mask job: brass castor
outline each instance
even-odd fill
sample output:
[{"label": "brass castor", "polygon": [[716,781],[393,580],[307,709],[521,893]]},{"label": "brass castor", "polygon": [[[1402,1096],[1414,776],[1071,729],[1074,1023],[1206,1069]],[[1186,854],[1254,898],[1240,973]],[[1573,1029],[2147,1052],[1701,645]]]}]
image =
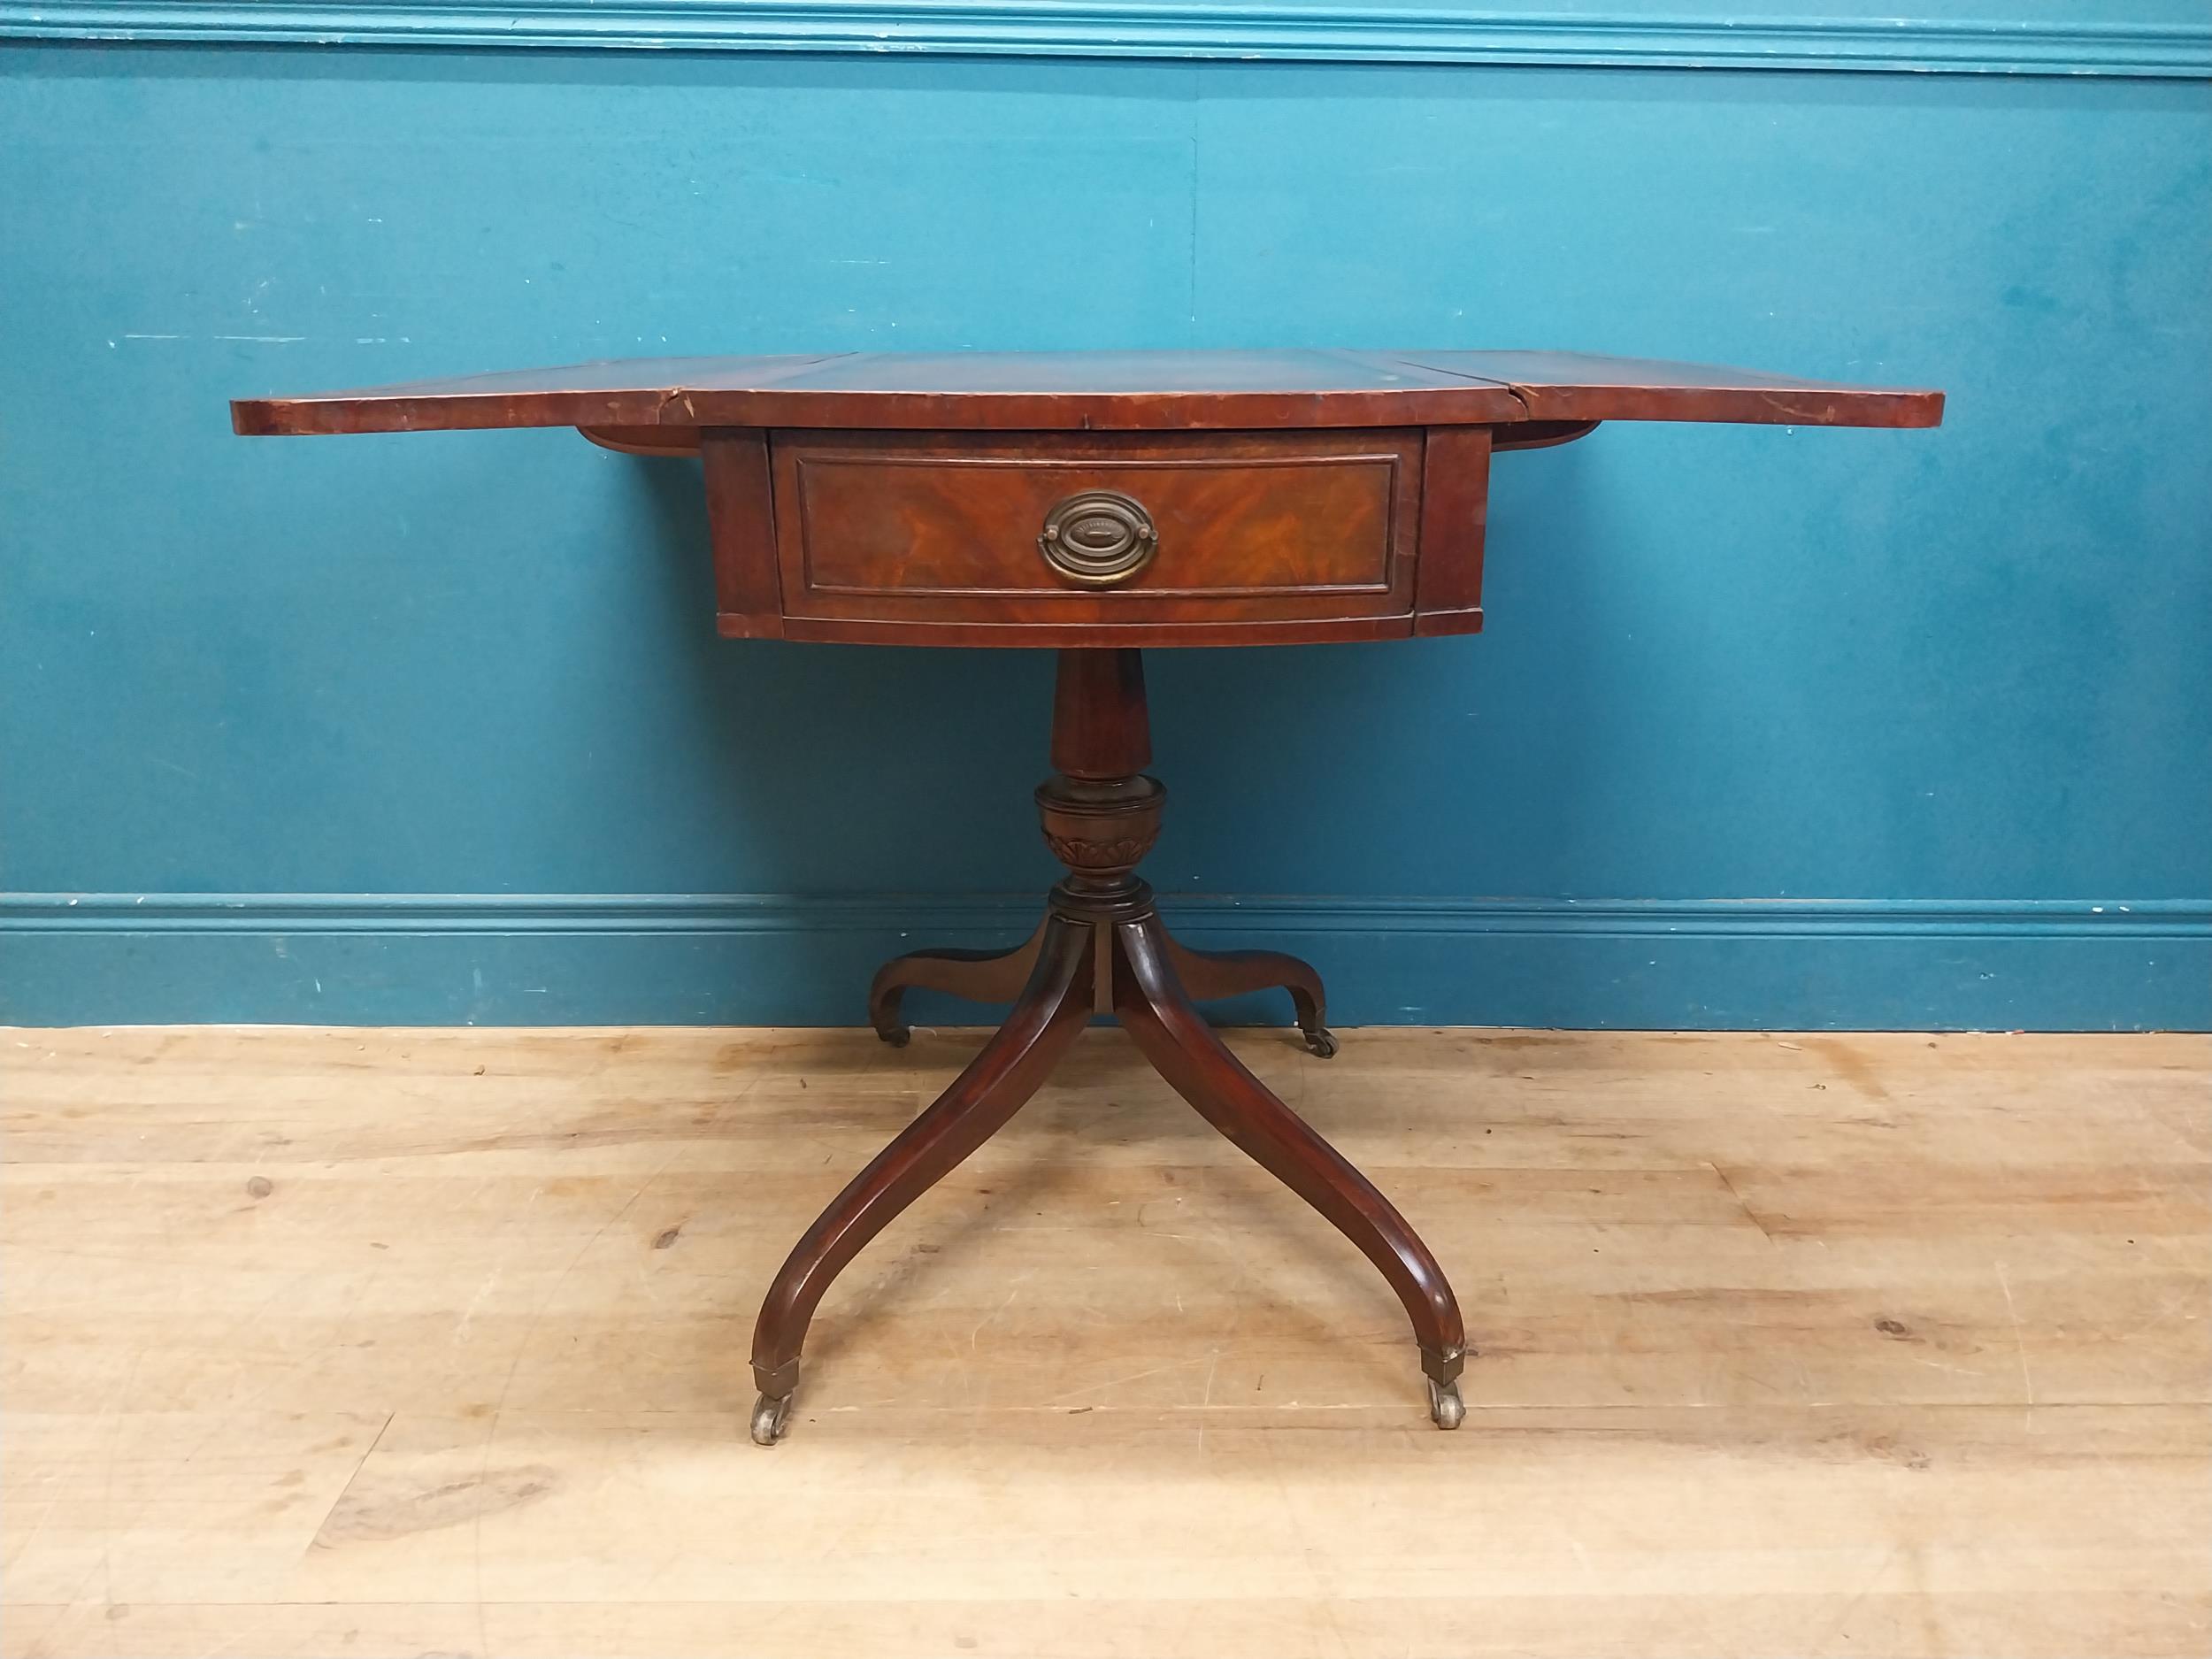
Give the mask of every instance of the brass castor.
[{"label": "brass castor", "polygon": [[889,1029],[878,1028],[877,1033],[881,1041],[895,1048],[905,1047],[910,1043],[911,1034],[910,1026],[902,1025]]},{"label": "brass castor", "polygon": [[1304,1029],[1305,1043],[1311,1053],[1322,1059],[1333,1058],[1339,1051],[1339,1041],[1326,1026],[1315,1026]]},{"label": "brass castor", "polygon": [[757,1399],[750,1426],[751,1438],[756,1444],[764,1447],[773,1446],[785,1432],[791,1400],[791,1395],[773,1396],[760,1394]]},{"label": "brass castor", "polygon": [[1440,1384],[1431,1378],[1427,1382],[1432,1419],[1440,1429],[1449,1430],[1456,1429],[1463,1420],[1465,1409],[1456,1382]]}]

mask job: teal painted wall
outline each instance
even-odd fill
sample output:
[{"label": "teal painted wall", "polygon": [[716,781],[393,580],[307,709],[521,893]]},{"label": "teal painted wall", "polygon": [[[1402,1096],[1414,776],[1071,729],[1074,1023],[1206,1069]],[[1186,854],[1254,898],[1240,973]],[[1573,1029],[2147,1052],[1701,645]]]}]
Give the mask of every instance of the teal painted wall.
[{"label": "teal painted wall", "polygon": [[227,433],[227,397],[605,356],[880,348],[1340,344],[1555,345],[1945,387],[1950,413],[1934,434],[1614,426],[1571,449],[1500,457],[1484,636],[1413,644],[1154,654],[1156,763],[1174,801],[1150,874],[1201,943],[1263,936],[1316,957],[1345,1022],[2120,1027],[2212,1022],[2212,85],[2191,75],[2212,31],[2146,13],[2162,73],[1906,73],[1563,65],[317,48],[304,43],[0,48],[0,1013],[27,1023],[167,1019],[855,1021],[871,960],[912,935],[1010,939],[1053,870],[1032,822],[1050,664],[1042,656],[729,643],[713,637],[696,473],[540,432],[247,442]]}]

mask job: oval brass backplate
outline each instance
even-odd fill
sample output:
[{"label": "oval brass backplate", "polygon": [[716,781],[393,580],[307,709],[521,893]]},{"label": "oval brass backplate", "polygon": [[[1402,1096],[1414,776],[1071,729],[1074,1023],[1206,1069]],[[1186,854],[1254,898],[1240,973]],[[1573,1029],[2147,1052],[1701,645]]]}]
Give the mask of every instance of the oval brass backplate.
[{"label": "oval brass backplate", "polygon": [[1158,547],[1156,530],[1147,511],[1133,498],[1111,490],[1087,490],[1064,498],[1049,511],[1038,541],[1041,554],[1058,574],[1079,586],[1112,588],[1134,577],[1150,563]]}]

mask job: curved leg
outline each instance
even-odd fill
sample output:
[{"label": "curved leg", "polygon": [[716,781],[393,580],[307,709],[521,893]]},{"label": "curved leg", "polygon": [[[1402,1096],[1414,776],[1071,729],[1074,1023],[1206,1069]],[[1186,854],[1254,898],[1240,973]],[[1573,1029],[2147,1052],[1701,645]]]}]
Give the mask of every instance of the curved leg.
[{"label": "curved leg", "polygon": [[881,1151],[835,1198],[794,1248],[771,1286],[757,1322],[751,1361],[760,1394],[752,1424],[755,1440],[769,1445],[780,1435],[795,1383],[805,1333],[820,1299],[838,1273],[884,1226],[997,1132],[1031,1096],[1092,1016],[1093,929],[1054,916],[1043,929],[1039,957],[1012,1014],[947,1090]]},{"label": "curved leg", "polygon": [[1465,1358],[1463,1327],[1456,1301],[1434,1256],[1386,1198],[1348,1162],[1277,1098],[1238,1061],[1200,1017],[1176,976],[1156,916],[1115,926],[1113,1002],[1122,1024],[1152,1063],[1194,1109],[1230,1141],[1308,1202],[1364,1253],[1398,1294],[1414,1328],[1430,1387],[1432,1417],[1441,1427],[1455,1427],[1463,1414],[1456,1382]]},{"label": "curved leg", "polygon": [[1337,1041],[1325,1025],[1325,998],[1319,973],[1302,959],[1283,953],[1255,949],[1224,952],[1200,951],[1180,944],[1162,927],[1158,935],[1168,960],[1188,996],[1198,1002],[1240,995],[1279,987],[1290,992],[1296,1018],[1310,1049],[1319,1057],[1331,1058],[1339,1051]]},{"label": "curved leg", "polygon": [[878,971],[872,984],[868,1002],[869,1020],[880,1038],[894,1047],[904,1047],[911,1032],[899,1017],[903,990],[916,986],[982,1002],[1009,1002],[1023,993],[1039,954],[1046,929],[1042,924],[1025,943],[1013,950],[1002,952],[950,949],[926,950],[895,957]]}]

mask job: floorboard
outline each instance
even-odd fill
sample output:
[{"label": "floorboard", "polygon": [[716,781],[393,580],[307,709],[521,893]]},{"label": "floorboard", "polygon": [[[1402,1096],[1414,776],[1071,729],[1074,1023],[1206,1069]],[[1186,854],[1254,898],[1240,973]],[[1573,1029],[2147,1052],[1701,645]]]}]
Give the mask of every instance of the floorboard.
[{"label": "floorboard", "polygon": [[1359,1030],[1325,1064],[1277,1030],[1231,1033],[1249,1064],[1393,1195],[1453,1275],[1473,1340],[1462,1431],[1433,1430],[1397,1302],[1353,1249],[1189,1113],[1113,1030],[1099,1028],[1013,1126],[870,1247],[823,1303],[786,1444],[749,1444],[749,1325],[770,1274],[817,1208],[964,1062],[979,1033],[926,1031],[896,1052],[862,1031],[25,1030],[1,1034],[0,1650],[23,1658],[378,1655],[1157,1659],[1160,1655],[2206,1655],[2212,1640],[2212,1041],[2200,1036],[1779,1035]]}]

